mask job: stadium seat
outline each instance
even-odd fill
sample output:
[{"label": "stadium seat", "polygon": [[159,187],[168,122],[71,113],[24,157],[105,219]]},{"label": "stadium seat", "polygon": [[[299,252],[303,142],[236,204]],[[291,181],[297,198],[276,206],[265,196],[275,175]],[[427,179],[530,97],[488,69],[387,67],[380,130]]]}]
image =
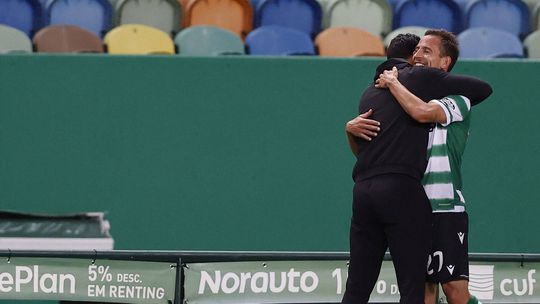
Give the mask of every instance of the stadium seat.
[{"label": "stadium seat", "polygon": [[337,0],[331,4],[328,11],[328,23],[326,27],[356,27],[367,31],[375,35],[383,37],[392,30],[392,9],[386,0]]},{"label": "stadium seat", "polygon": [[179,31],[181,23],[181,10],[180,3],[175,0],[117,0],[115,7],[115,25],[130,24],[143,24],[157,28],[173,36]]},{"label": "stadium seat", "polygon": [[[468,3],[472,1],[473,0],[454,0],[458,5],[461,11],[461,15],[464,16],[465,16],[465,14]],[[464,21],[462,17],[462,19],[462,24]]]},{"label": "stadium seat", "polygon": [[243,41],[235,34],[227,30],[211,26],[193,26],[183,30],[177,34],[174,40],[178,50],[179,55],[192,56],[208,56],[234,54],[245,54]]},{"label": "stadium seat", "polygon": [[463,58],[485,58],[483,59],[509,57],[520,58],[524,57],[523,46],[519,38],[515,35],[509,32],[497,29],[489,28],[472,28],[464,31],[458,35],[458,38],[460,46],[460,57]]},{"label": "stadium seat", "polygon": [[396,12],[394,16],[394,29],[407,26],[419,26],[431,28],[441,28],[456,33],[460,31],[462,27],[461,15],[461,11],[458,5],[453,0],[406,0],[401,2],[400,2],[396,8]]},{"label": "stadium seat", "polygon": [[357,56],[385,56],[385,49],[380,37],[363,30],[357,28],[347,27],[335,27],[333,28],[329,28],[320,33],[315,40],[315,44],[318,50],[319,55],[324,56],[346,57]]},{"label": "stadium seat", "polygon": [[465,28],[484,27],[489,27],[507,31],[522,38],[524,38],[529,32],[530,15],[529,10],[526,4],[520,0],[474,0],[467,5],[466,14]]},{"label": "stadium seat", "polygon": [[190,0],[186,9],[186,12],[184,20],[184,27],[187,27],[197,25],[210,25],[226,29],[235,33],[244,39],[251,30],[253,21],[253,11],[248,0]]},{"label": "stadium seat", "polygon": [[540,58],[540,31],[536,30],[538,31],[532,32],[534,33],[529,34],[523,42],[524,46],[527,51],[527,57],[532,58]]},{"label": "stadium seat", "polygon": [[32,43],[29,37],[22,31],[12,27],[0,24],[0,54],[11,53],[32,53]]},{"label": "stadium seat", "polygon": [[40,30],[33,38],[33,42],[35,46],[36,52],[57,53],[103,53],[103,45],[101,39],[93,33],[74,25],[51,25]]},{"label": "stadium seat", "polygon": [[139,24],[129,24],[119,26],[113,29],[106,34],[104,40],[108,53],[113,54],[174,54],[175,52],[174,43],[168,34],[156,28]]},{"label": "stadium seat", "polygon": [[0,24],[15,28],[26,33],[27,36],[31,37],[43,26],[42,11],[42,6],[38,0],[0,0]]},{"label": "stadium seat", "polygon": [[301,31],[278,26],[264,26],[256,29],[249,33],[246,39],[246,45],[249,54],[254,55],[315,55],[314,45],[309,35]]},{"label": "stadium seat", "polygon": [[532,31],[535,31],[540,29],[540,2],[539,0],[531,11],[531,25]]},{"label": "stadium seat", "polygon": [[384,43],[385,47],[388,47],[390,43],[393,38],[400,34],[411,33],[416,35],[420,37],[423,37],[425,33],[429,28],[425,27],[417,26],[406,26],[394,30],[384,37]]},{"label": "stadium seat", "polygon": [[111,28],[112,22],[112,8],[111,3],[107,0],[48,0],[46,10],[47,17],[46,24],[51,25],[59,24],[64,25],[75,25],[90,31],[100,37],[101,37]]},{"label": "stadium seat", "polygon": [[257,5],[255,12],[255,27],[271,25],[276,25],[291,28],[302,31],[314,38],[321,30],[322,14],[322,9],[319,3],[315,0],[260,0]]}]

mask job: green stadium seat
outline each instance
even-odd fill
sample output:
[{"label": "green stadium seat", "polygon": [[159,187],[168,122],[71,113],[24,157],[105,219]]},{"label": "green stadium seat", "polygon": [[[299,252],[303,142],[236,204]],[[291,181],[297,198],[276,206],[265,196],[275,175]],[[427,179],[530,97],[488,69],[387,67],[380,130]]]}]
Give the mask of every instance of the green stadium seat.
[{"label": "green stadium seat", "polygon": [[540,30],[538,30],[528,35],[523,42],[524,46],[527,51],[528,58],[540,58]]},{"label": "green stadium seat", "polygon": [[32,53],[32,43],[29,37],[22,31],[12,27],[0,24],[0,53]]},{"label": "green stadium seat", "polygon": [[181,10],[180,3],[175,0],[117,0],[115,7],[115,21],[116,25],[131,24],[142,24],[154,27],[159,29],[174,36],[179,31],[181,23]]},{"label": "green stadium seat", "polygon": [[388,2],[385,0],[337,0],[331,4],[328,10],[328,16],[326,20],[328,23],[326,27],[356,27],[369,32],[380,37],[384,37],[387,33],[391,31],[393,14],[392,9]]}]

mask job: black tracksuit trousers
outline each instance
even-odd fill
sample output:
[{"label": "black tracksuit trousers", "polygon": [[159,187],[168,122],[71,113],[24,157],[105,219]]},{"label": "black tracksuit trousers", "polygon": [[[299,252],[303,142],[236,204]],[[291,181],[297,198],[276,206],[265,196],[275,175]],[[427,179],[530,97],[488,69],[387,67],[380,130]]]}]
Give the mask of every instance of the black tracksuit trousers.
[{"label": "black tracksuit trousers", "polygon": [[367,303],[378,278],[385,252],[389,247],[394,265],[401,298],[399,303],[423,304],[427,262],[429,251],[431,245],[432,211],[429,201],[419,180],[403,174],[384,174],[356,182],[353,192],[353,213],[350,230],[350,260],[346,290],[342,303],[347,304],[360,304]]}]

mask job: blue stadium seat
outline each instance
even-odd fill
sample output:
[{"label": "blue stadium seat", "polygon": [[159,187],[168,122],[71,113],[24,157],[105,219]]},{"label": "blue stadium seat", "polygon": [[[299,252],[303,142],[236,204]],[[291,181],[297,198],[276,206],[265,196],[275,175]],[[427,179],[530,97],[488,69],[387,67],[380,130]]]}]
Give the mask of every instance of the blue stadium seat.
[{"label": "blue stadium seat", "polygon": [[308,34],[301,31],[296,30],[279,26],[263,26],[251,31],[246,38],[246,45],[249,54],[254,55],[315,55],[315,49],[312,41]]},{"label": "blue stadium seat", "polygon": [[461,12],[457,3],[451,0],[406,0],[399,3],[396,8],[396,12],[394,15],[393,29],[408,26],[420,26],[430,28],[441,28],[455,33],[459,32],[462,28]]},{"label": "blue stadium seat", "polygon": [[482,27],[489,27],[507,31],[513,33],[523,39],[529,32],[530,15],[528,6],[520,0],[473,0],[467,5],[466,12],[465,28]]},{"label": "blue stadium seat", "polygon": [[460,58],[482,58],[486,59],[493,58],[520,58],[524,57],[524,49],[519,37],[509,32],[498,29],[483,27],[468,29],[459,34],[458,38],[460,46]]},{"label": "blue stadium seat", "polygon": [[47,17],[46,24],[49,25],[59,24],[64,25],[76,25],[93,33],[102,38],[111,27],[112,23],[112,4],[107,0],[48,0],[46,8]]},{"label": "blue stadium seat", "polygon": [[43,14],[42,7],[38,0],[0,0],[0,23],[14,28],[24,32],[30,37],[43,26],[43,22],[42,18]]},{"label": "blue stadium seat", "polygon": [[255,27],[274,25],[290,28],[305,32],[313,38],[321,30],[322,16],[322,9],[319,3],[315,0],[260,0],[257,5],[255,12]]}]

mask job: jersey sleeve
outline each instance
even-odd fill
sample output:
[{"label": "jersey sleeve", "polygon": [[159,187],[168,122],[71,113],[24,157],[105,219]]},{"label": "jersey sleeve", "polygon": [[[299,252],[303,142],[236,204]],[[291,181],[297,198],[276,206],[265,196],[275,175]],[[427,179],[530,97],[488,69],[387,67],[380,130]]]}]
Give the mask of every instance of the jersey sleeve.
[{"label": "jersey sleeve", "polygon": [[459,95],[452,95],[433,101],[436,103],[442,108],[445,114],[446,118],[446,122],[440,125],[445,127],[454,122],[459,122],[465,120],[468,116],[470,114],[471,104],[470,100],[467,97]]}]

